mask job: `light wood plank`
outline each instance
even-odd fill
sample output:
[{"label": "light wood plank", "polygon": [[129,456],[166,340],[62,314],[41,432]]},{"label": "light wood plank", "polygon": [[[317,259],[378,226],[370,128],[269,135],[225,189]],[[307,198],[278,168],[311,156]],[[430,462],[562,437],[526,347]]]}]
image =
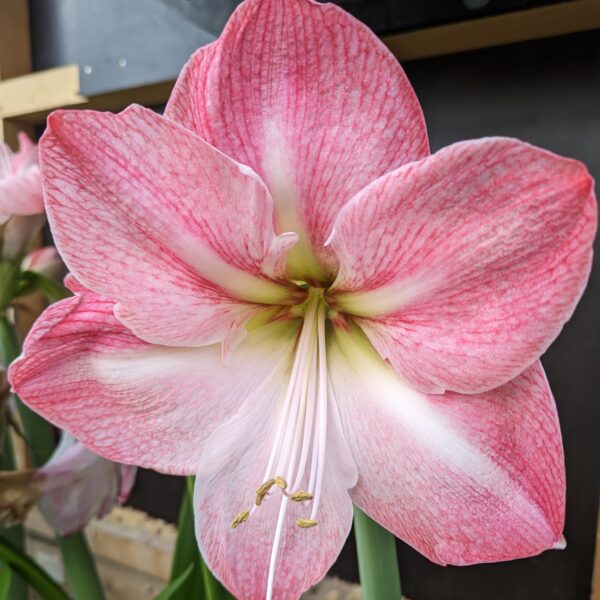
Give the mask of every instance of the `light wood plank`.
[{"label": "light wood plank", "polygon": [[33,73],[0,82],[0,119],[18,118],[36,121],[36,114],[44,117],[47,112],[56,108],[71,107],[88,104],[88,99],[79,94],[79,71],[77,65],[69,65]]},{"label": "light wood plank", "polygon": [[600,0],[573,0],[558,4],[489,17],[383,37],[384,42],[400,61],[406,61],[519,42],[550,37],[600,28]]}]

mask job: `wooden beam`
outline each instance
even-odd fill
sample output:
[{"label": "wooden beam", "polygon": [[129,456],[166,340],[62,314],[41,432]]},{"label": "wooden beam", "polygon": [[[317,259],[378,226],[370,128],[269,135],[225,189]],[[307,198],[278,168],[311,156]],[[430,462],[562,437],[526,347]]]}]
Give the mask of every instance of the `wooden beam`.
[{"label": "wooden beam", "polygon": [[383,37],[384,42],[400,61],[406,61],[519,42],[550,37],[600,28],[600,0],[571,0],[557,4],[472,20]]},{"label": "wooden beam", "polygon": [[36,120],[36,115],[45,115],[50,110],[61,107],[70,107],[88,104],[88,99],[79,94],[79,70],[77,65],[68,65],[32,73],[0,82],[0,118],[4,119],[17,118],[24,120]]}]

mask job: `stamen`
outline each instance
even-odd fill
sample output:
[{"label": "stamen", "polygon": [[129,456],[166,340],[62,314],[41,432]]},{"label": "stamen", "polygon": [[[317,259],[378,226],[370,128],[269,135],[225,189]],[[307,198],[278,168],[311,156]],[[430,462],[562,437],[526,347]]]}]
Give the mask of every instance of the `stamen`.
[{"label": "stamen", "polygon": [[295,502],[301,502],[313,500],[314,495],[306,491],[300,490],[290,495],[290,499]]},{"label": "stamen", "polygon": [[256,497],[255,502],[256,506],[260,506],[263,500],[270,490],[275,484],[275,479],[273,478],[264,482],[256,491]]},{"label": "stamen", "polygon": [[256,506],[260,506],[267,495],[273,486],[276,486],[282,490],[286,490],[288,485],[286,481],[282,476],[276,476],[266,481],[257,489],[255,502]]},{"label": "stamen", "polygon": [[295,522],[297,526],[304,529],[311,528],[317,525],[317,521],[313,519],[299,519]]},{"label": "stamen", "polygon": [[231,528],[235,529],[236,528],[241,524],[246,521],[248,520],[250,513],[248,510],[244,510],[237,514],[235,518],[233,520],[231,524]]},{"label": "stamen", "polygon": [[277,412],[278,423],[274,433],[274,441],[268,461],[263,483],[256,492],[256,501],[249,514],[251,517],[276,485],[282,493],[270,560],[267,584],[267,600],[272,600],[277,559],[289,500],[297,503],[312,502],[309,518],[295,518],[296,525],[303,530],[317,526],[316,516],[324,478],[328,404],[330,397],[326,353],[326,328],[327,310],[322,290],[310,289],[308,295],[309,301],[302,308],[303,320],[287,388],[280,401]]}]

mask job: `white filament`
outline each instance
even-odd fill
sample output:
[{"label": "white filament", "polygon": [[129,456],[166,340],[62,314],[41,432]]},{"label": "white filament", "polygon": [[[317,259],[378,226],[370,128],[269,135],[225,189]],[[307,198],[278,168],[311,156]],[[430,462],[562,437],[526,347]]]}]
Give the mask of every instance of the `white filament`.
[{"label": "white filament", "polygon": [[[325,459],[328,389],[325,330],[326,307],[320,295],[315,295],[307,306],[287,389],[284,397],[274,442],[265,474],[265,482],[276,476],[283,476],[290,487],[283,491],[270,559],[266,599],[272,600],[276,565],[287,509],[291,496],[301,489],[302,481],[309,481],[307,491],[313,495],[310,519],[315,520],[321,495]],[[310,470],[307,469],[310,454]],[[251,514],[257,509],[254,505]]]}]

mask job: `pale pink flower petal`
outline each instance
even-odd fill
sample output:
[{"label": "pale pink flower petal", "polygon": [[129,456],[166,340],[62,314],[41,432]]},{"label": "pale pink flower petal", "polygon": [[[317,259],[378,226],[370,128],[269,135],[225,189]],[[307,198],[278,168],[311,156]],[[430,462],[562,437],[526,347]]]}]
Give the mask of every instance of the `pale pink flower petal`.
[{"label": "pale pink flower petal", "polygon": [[4,223],[13,215],[28,215],[44,213],[44,206],[40,176],[37,159],[37,148],[25,134],[19,134],[20,151],[13,153],[7,145],[0,141],[0,224]]},{"label": "pale pink flower petal", "polygon": [[63,263],[55,247],[49,246],[31,251],[25,256],[21,264],[21,269],[32,271],[43,275],[49,278],[54,278],[58,276],[64,268]]},{"label": "pale pink flower petal", "polygon": [[591,178],[584,165],[512,139],[490,138],[455,144],[422,161],[408,165],[374,182],[350,202],[339,216],[331,242],[342,264],[331,299],[340,310],[368,318],[357,319],[375,347],[413,387],[438,394],[446,389],[468,393],[484,391],[509,381],[535,361],[548,347],[572,313],[588,279],[592,255],[592,242],[596,228],[596,207]]},{"label": "pale pink flower petal", "polygon": [[413,390],[400,380],[392,369],[381,360],[365,340],[357,342],[345,333],[332,345],[330,372],[346,436],[359,470],[358,484],[351,492],[353,501],[373,518],[434,562],[459,565],[506,560],[535,555],[547,549],[563,547],[562,534],[565,504],[565,479],[563,453],[556,408],[541,366],[538,362],[505,386],[477,395],[462,395],[452,392],[441,395],[427,395]]},{"label": "pale pink flower petal", "polygon": [[180,76],[164,114],[183,124],[230,156],[254,169],[265,181],[275,199],[278,230],[299,232],[301,240],[290,252],[291,272],[298,277],[329,277],[335,270],[335,256],[323,245],[338,211],[351,196],[380,175],[428,154],[428,143],[421,109],[406,76],[395,58],[368,28],[336,6],[301,0],[249,0],[240,5],[217,42],[199,50],[191,59]]},{"label": "pale pink flower petal", "polygon": [[42,490],[42,494],[38,503],[40,510],[48,522],[59,535],[66,536],[82,530],[94,518],[101,518],[110,512],[115,506],[126,500],[135,480],[136,468],[112,462],[92,452],[67,432],[63,432],[61,440],[49,462],[37,471],[36,477]]},{"label": "pale pink flower petal", "polygon": [[142,107],[132,107],[117,115],[87,111],[54,112],[40,145],[48,215],[57,246],[68,267],[84,285],[117,301],[116,314],[136,335],[151,342],[172,345],[204,344],[222,340],[233,322],[248,314],[250,303],[288,303],[295,293],[263,276],[263,264],[271,267],[274,237],[272,200],[263,184],[251,170],[232,161],[187,130]]},{"label": "pale pink flower petal", "polygon": [[[202,556],[213,572],[236,597],[248,600],[263,600],[267,595],[274,540],[279,540],[275,551],[272,597],[293,600],[309,587],[319,582],[337,557],[349,533],[352,521],[352,504],[348,491],[357,481],[356,467],[344,438],[335,405],[331,403],[328,415],[328,445],[316,526],[306,529],[296,526],[296,520],[310,517],[310,503],[290,501],[276,485],[258,507],[253,493],[265,480],[265,468],[275,442],[278,414],[283,408],[277,383],[268,379],[253,391],[234,418],[217,429],[207,443],[199,461],[201,466],[196,479],[194,506],[196,517],[196,532]],[[310,489],[308,472],[297,483],[291,472],[281,472],[290,492],[294,488]],[[250,517],[235,528],[231,527],[232,519],[243,510],[250,510]],[[276,534],[277,527],[281,527],[281,537]]]},{"label": "pale pink flower petal", "polygon": [[291,350],[296,330],[285,323],[276,323],[250,333],[230,358],[230,365],[223,364],[220,344],[199,348],[179,348],[155,346],[138,339],[114,317],[112,301],[90,293],[84,293],[51,305],[37,321],[26,341],[23,355],[10,366],[9,379],[27,404],[54,424],[71,432],[90,449],[112,460],[179,474],[195,474],[199,466],[198,457],[204,441],[217,425],[234,414],[247,396]]}]

